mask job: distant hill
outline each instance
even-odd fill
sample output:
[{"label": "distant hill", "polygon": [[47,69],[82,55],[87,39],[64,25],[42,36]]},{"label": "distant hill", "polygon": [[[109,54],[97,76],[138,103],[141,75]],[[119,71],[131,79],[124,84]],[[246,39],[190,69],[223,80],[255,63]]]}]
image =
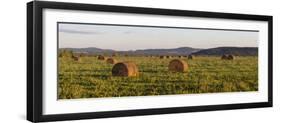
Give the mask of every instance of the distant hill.
[{"label": "distant hill", "polygon": [[201,50],[197,52],[192,53],[192,55],[200,55],[207,56],[212,55],[219,56],[225,54],[231,54],[239,56],[257,56],[258,54],[258,48],[256,47],[219,47],[217,48],[213,48]]},{"label": "distant hill", "polygon": [[73,51],[75,53],[86,53],[93,54],[108,53],[112,53],[116,51],[108,49],[103,49],[92,47],[88,47],[90,48],[60,48],[60,50],[64,50]]},{"label": "distant hill", "polygon": [[181,48],[165,49],[153,49],[137,50],[135,52],[136,54],[140,54],[153,55],[188,55],[195,52],[199,51],[201,49],[197,49],[189,47],[179,47]]},{"label": "distant hill", "polygon": [[210,56],[214,55],[215,56],[219,56],[225,54],[231,54],[239,56],[257,56],[258,54],[258,48],[256,47],[222,47],[206,49],[200,49],[188,47],[184,47],[168,49],[148,49],[132,51],[117,51],[109,49],[103,49],[92,47],[88,47],[90,48],[62,48],[59,50],[67,50],[75,52],[73,53],[78,53],[97,54],[110,54],[117,53],[122,55],[126,54],[129,55],[188,55],[190,54],[195,55]]},{"label": "distant hill", "polygon": [[195,52],[199,51],[201,49],[192,48],[188,47],[184,47],[169,49],[148,49],[132,51],[117,51],[109,49],[103,49],[92,47],[88,47],[90,48],[60,48],[60,50],[66,50],[73,51],[75,53],[80,53],[97,54],[107,54],[116,53],[120,54],[135,55],[188,55]]}]

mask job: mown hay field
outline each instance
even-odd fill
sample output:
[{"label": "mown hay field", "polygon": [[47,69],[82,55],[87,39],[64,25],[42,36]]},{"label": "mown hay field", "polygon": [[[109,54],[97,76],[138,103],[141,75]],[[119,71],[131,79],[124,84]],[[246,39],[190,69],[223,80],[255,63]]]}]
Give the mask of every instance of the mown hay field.
[{"label": "mown hay field", "polygon": [[138,77],[122,77],[112,76],[111,72],[113,65],[108,63],[104,60],[98,60],[97,57],[80,57],[79,61],[76,61],[68,57],[59,57],[58,92],[58,99],[65,99],[92,98],[108,97],[139,96],[164,95],[183,94],[212,93],[227,92],[258,91],[258,57],[252,56],[240,57],[236,57],[235,60],[221,60],[221,57],[197,57],[191,60],[187,58],[181,58],[188,63],[188,72],[183,73],[179,72],[170,72],[168,69],[169,62],[174,58],[166,59],[161,59],[158,57],[148,57],[118,56],[113,58],[119,61],[132,61],[138,66],[139,72]]}]

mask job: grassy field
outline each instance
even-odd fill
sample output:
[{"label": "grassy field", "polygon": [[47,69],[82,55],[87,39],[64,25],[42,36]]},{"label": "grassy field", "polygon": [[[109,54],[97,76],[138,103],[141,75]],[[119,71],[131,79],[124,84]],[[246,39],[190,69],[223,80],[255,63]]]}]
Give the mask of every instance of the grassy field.
[{"label": "grassy field", "polygon": [[112,64],[108,64],[104,61],[99,60],[95,57],[81,57],[80,62],[74,61],[70,58],[64,57],[59,58],[58,93],[58,99],[65,99],[89,98],[108,97],[133,96],[163,95],[180,94],[208,93],[223,92],[258,91],[258,58],[249,56],[247,57],[236,57],[235,60],[221,60],[220,57],[197,57],[192,60],[187,60],[187,58],[183,58],[189,64],[188,72],[184,73],[174,73],[168,71],[168,63],[174,58],[168,59],[160,59],[157,57],[113,57],[119,61],[132,61],[137,64],[140,74],[138,77],[113,77],[111,74]]}]

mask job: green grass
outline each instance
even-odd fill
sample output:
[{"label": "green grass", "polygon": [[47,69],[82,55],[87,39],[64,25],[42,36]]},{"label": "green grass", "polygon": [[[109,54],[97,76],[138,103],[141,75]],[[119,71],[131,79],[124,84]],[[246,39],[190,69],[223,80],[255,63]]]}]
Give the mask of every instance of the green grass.
[{"label": "green grass", "polygon": [[184,57],[183,59],[188,62],[189,68],[187,73],[177,73],[169,72],[167,67],[171,59],[160,59],[157,57],[152,58],[150,57],[114,57],[119,61],[132,61],[137,64],[140,74],[138,77],[113,77],[111,74],[111,69],[114,65],[108,64],[104,61],[97,60],[97,57],[82,57],[80,62],[73,61],[72,59],[65,57],[59,58],[58,95],[60,99],[94,98],[103,97],[139,96],[158,95],[186,94],[203,93],[231,92],[252,91],[258,91],[258,58],[249,56],[247,57],[236,57],[234,61],[221,60],[220,57],[197,57],[193,60],[188,60]]}]

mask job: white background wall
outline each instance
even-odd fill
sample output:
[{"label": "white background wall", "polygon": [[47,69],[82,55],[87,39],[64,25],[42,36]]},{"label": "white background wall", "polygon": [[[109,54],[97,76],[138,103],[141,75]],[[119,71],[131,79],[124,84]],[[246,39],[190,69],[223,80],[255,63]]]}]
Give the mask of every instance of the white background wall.
[{"label": "white background wall", "polygon": [[[281,43],[277,40],[281,40],[279,35],[281,32],[281,15],[279,11],[281,11],[279,0],[208,0],[91,0],[98,4],[106,4],[119,5],[134,6],[151,7],[177,9],[222,12],[253,14],[257,14],[274,15],[274,76],[274,108],[249,109],[225,111],[218,111],[194,113],[173,114],[165,115],[143,116],[133,117],[113,118],[90,120],[71,121],[78,123],[88,123],[93,122],[104,123],[117,122],[128,123],[159,122],[163,123],[176,122],[189,122],[204,123],[208,122],[225,123],[252,122],[258,123],[271,122],[280,122],[281,120],[280,116],[281,112],[281,100],[280,96],[281,92],[281,78],[279,74],[281,73]],[[26,104],[26,3],[29,0],[2,0],[0,6],[1,11],[0,28],[1,31],[0,36],[0,84],[0,122],[3,123],[9,122],[14,123],[23,123],[28,122],[25,120]]]}]

